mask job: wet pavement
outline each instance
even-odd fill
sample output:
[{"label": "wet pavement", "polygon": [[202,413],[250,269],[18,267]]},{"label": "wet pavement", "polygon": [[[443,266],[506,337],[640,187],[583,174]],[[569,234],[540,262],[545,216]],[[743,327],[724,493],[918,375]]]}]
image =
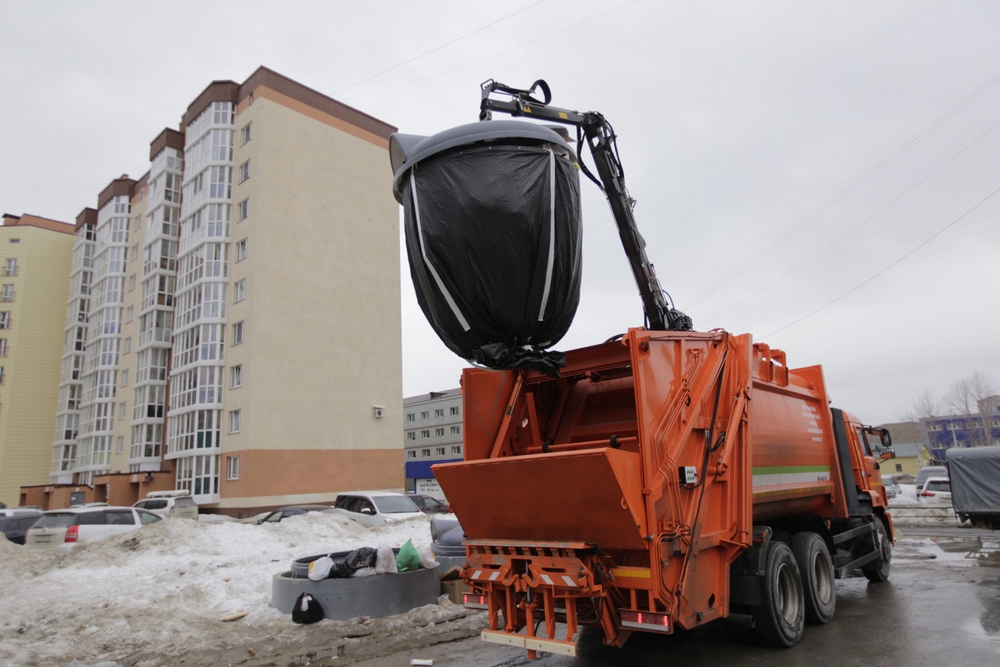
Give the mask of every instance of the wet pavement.
[{"label": "wet pavement", "polygon": [[835,620],[824,626],[807,626],[801,644],[785,651],[756,644],[749,630],[719,621],[693,631],[667,636],[635,633],[621,650],[603,647],[600,633],[587,630],[580,636],[578,659],[542,654],[530,664],[524,651],[487,644],[476,638],[428,647],[418,652],[385,656],[370,664],[385,667],[409,666],[411,658],[433,659],[435,667],[481,666],[504,667],[532,664],[541,667],[646,667],[670,665],[731,667],[735,664],[814,667],[819,661],[839,667],[895,665],[914,667],[1000,665],[1000,532],[899,526],[902,537],[894,551],[891,577],[886,584],[870,584],[862,575],[837,581],[837,606]]}]

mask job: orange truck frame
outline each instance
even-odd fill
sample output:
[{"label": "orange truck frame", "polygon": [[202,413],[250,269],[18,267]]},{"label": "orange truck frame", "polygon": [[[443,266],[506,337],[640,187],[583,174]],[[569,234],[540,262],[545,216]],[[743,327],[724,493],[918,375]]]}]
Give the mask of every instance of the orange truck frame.
[{"label": "orange truck frame", "polygon": [[634,329],[610,342],[569,352],[560,379],[534,371],[467,370],[463,373],[465,461],[435,465],[432,469],[466,533],[467,562],[461,576],[472,588],[465,605],[488,610],[489,628],[482,633],[483,640],[539,651],[575,656],[578,632],[583,625],[599,627],[608,645],[621,646],[633,631],[670,633],[731,616],[750,624],[766,644],[789,647],[799,642],[805,622],[826,623],[833,617],[836,597],[834,580],[860,568],[871,581],[887,580],[894,537],[876,457],[892,457],[887,431],[863,426],[854,416],[830,407],[820,366],[789,370],[783,352],[720,330],[704,333]]}]

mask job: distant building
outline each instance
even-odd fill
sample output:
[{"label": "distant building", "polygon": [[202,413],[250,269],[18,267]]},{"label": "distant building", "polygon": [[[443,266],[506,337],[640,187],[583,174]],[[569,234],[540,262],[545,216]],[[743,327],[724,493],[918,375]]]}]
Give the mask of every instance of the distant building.
[{"label": "distant building", "polygon": [[[402,426],[399,215],[392,193],[387,140],[395,128],[262,66],[244,82],[214,81],[187,107],[178,129],[166,128],[150,143],[150,170],[138,179],[116,178],[99,195],[96,209],[85,209],[67,237],[73,252],[72,281],[67,257],[56,332],[65,331],[65,344],[56,344],[53,391],[60,391],[59,412],[48,419],[49,484],[22,481],[22,499],[54,508],[78,499],[128,503],[161,488],[186,488],[205,509],[242,516],[285,504],[332,501],[338,492],[363,488],[403,488],[403,455],[398,436]],[[59,346],[63,356],[62,383],[58,374]]]},{"label": "distant building", "polygon": [[895,458],[879,461],[880,471],[884,474],[904,474],[915,475],[920,468],[928,464],[929,457],[925,449],[922,426],[919,422],[902,422],[898,423],[883,424],[881,427],[889,431],[892,441],[892,448],[895,454]]},{"label": "distant building", "polygon": [[431,469],[432,464],[463,460],[463,438],[462,393],[460,388],[445,391],[433,392],[403,399],[404,426],[403,441],[405,452],[406,490],[444,497]]},{"label": "distant building", "polygon": [[74,239],[74,225],[27,214],[21,216],[4,214],[0,234],[0,330],[0,500],[11,507],[20,504],[20,486],[27,483],[44,483],[48,477],[51,458],[52,431],[59,397],[60,360],[66,315],[65,311]]},{"label": "distant building", "polygon": [[936,463],[943,464],[946,450],[953,447],[972,447],[994,445],[1000,445],[1000,396],[990,396],[978,402],[979,414],[974,414],[924,418],[920,420],[930,454]]}]

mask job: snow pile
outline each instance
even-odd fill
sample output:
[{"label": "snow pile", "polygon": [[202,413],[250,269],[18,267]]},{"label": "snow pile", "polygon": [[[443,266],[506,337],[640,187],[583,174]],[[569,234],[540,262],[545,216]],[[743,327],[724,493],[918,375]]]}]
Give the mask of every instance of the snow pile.
[{"label": "snow pile", "polygon": [[[400,546],[410,538],[416,546],[430,546],[429,519],[424,517],[369,529],[342,516],[320,513],[289,517],[279,523],[258,525],[228,521],[198,522],[186,520],[167,520],[80,549],[66,556],[27,548],[0,539],[0,665],[39,664],[112,655],[124,656],[142,649],[150,654],[169,655],[203,646],[231,643],[238,626],[275,636],[294,632],[297,627],[284,615],[269,606],[272,575],[288,570],[293,559],[366,546]],[[218,618],[241,611],[250,613],[237,623],[220,623]]]},{"label": "snow pile", "polygon": [[896,507],[919,506],[919,502],[916,493],[916,488],[914,484],[899,484],[900,489],[895,498],[889,500],[888,505],[891,507]]}]

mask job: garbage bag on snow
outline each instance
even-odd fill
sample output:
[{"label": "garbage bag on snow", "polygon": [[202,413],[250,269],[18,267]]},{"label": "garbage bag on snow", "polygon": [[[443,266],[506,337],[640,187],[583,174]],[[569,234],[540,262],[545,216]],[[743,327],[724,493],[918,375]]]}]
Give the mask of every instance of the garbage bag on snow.
[{"label": "garbage bag on snow", "polygon": [[[570,149],[556,133],[544,127],[517,121],[492,121],[453,129],[426,139],[414,149],[417,155],[397,172],[395,189],[404,209],[407,254],[418,302],[432,327],[448,348],[464,358],[496,369],[533,368],[555,375],[566,360],[559,352],[545,352],[566,334],[579,304],[581,257],[579,178]],[[511,129],[505,140],[480,141],[482,133],[497,127]],[[455,135],[464,135],[468,145],[455,146]],[[520,132],[533,135],[522,142],[513,136]],[[435,141],[447,148],[435,153]]]}]

